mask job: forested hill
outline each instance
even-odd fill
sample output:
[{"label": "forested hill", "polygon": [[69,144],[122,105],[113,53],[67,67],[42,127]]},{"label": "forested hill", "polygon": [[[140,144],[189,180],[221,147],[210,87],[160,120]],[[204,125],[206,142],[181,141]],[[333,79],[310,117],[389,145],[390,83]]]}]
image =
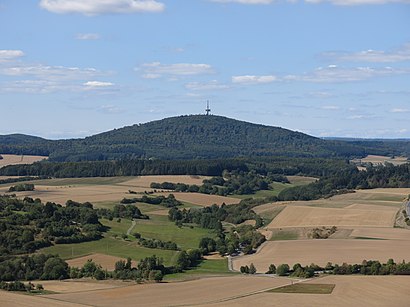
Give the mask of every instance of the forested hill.
[{"label": "forested hill", "polygon": [[42,154],[49,155],[51,161],[66,161],[99,160],[133,158],[181,159],[242,157],[278,155],[292,157],[344,157],[363,156],[370,153],[375,154],[398,154],[389,148],[381,148],[335,140],[324,140],[301,133],[277,127],[273,127],[250,123],[219,116],[191,115],[168,118],[143,124],[130,126],[110,131],[81,139],[52,141],[39,138],[20,135],[0,136],[0,153],[31,154]]}]

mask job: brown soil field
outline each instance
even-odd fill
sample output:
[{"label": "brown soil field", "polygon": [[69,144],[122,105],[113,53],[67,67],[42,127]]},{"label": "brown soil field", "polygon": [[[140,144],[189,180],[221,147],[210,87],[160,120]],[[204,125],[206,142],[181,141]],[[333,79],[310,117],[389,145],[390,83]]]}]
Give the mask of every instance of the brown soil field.
[{"label": "brown soil field", "polygon": [[240,266],[254,264],[259,272],[266,272],[271,263],[277,265],[286,263],[292,266],[297,263],[304,265],[309,265],[313,263],[323,266],[330,262],[337,264],[348,263],[352,264],[357,263],[361,263],[364,259],[371,260],[378,260],[385,263],[389,258],[393,258],[397,262],[404,261],[410,261],[410,240],[370,240],[348,239],[327,239],[325,240],[301,240],[279,241],[271,241],[264,243],[260,249],[254,254],[233,258],[233,268],[238,271]]},{"label": "brown soil field", "polygon": [[[92,254],[90,255],[72,259],[68,260],[67,261],[68,265],[74,267],[81,267],[90,259],[92,259],[96,264],[101,265],[104,270],[106,269],[109,271],[113,271],[115,268],[115,263],[120,260],[127,260],[125,259],[113,256],[101,254],[97,254]],[[132,264],[135,265],[135,263]]]},{"label": "brown soil field", "polygon": [[393,227],[397,209],[386,207],[386,210],[370,210],[330,208],[323,208],[303,206],[287,206],[268,226],[268,228],[299,227],[332,226],[364,226],[387,227]]},{"label": "brown soil field", "polygon": [[43,160],[49,158],[45,156],[31,156],[27,155],[22,156],[18,155],[0,154],[4,158],[0,160],[0,168],[8,165],[27,164],[31,164],[35,162]]},{"label": "brown soil field", "polygon": [[138,303],[138,306],[176,306],[181,305],[190,306],[203,303],[210,303],[233,298],[285,285],[290,283],[289,279],[285,278],[277,278],[258,276],[249,276],[237,275],[226,277],[212,277],[184,282],[149,284],[135,285],[121,288],[64,294],[54,294],[45,296],[48,298],[92,306],[134,306]]},{"label": "brown soil field", "polygon": [[[175,192],[174,194],[175,198],[183,202],[187,202],[193,204],[201,206],[210,206],[214,204],[221,205],[224,203],[227,204],[238,204],[241,200],[237,198],[227,197],[215,195],[211,195],[198,193]],[[156,193],[159,194],[166,195],[166,197],[169,193],[167,192],[165,193]]]},{"label": "brown soil field", "polygon": [[251,306],[296,306],[301,307],[324,306],[343,307],[347,306],[362,307],[369,307],[373,306],[384,307],[404,307],[409,306],[410,294],[408,290],[410,287],[410,279],[406,276],[328,276],[308,281],[306,282],[310,284],[321,283],[336,285],[331,294],[297,294],[275,293],[262,293],[214,304],[206,305],[209,306],[242,306],[246,307]]}]

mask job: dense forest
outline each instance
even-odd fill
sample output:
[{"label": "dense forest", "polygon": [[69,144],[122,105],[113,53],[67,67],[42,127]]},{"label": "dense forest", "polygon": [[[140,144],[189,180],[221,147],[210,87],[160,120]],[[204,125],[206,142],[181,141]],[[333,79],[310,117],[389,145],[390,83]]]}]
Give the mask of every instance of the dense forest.
[{"label": "dense forest", "polygon": [[278,196],[278,200],[309,200],[318,199],[324,197],[329,197],[338,194],[351,192],[355,189],[390,188],[406,188],[410,187],[410,163],[398,166],[390,164],[383,166],[368,167],[366,171],[361,171],[354,169],[340,171],[334,175],[320,178],[320,180],[304,186],[299,186],[283,190]]},{"label": "dense forest", "polygon": [[410,155],[410,141],[399,141],[324,140],[301,133],[281,128],[249,123],[219,116],[190,115],[168,118],[143,124],[138,124],[110,131],[81,139],[58,140],[54,141],[36,137],[17,134],[0,136],[0,153],[6,154],[47,155],[51,161],[63,162],[112,160],[141,158],[146,159],[206,159],[269,156],[304,157],[362,157],[368,154],[397,155]]},{"label": "dense forest", "polygon": [[35,163],[31,165],[12,165],[0,168],[0,176],[36,176],[61,178],[80,177],[136,176],[141,175],[195,175],[222,176],[224,171],[249,171],[254,170],[257,174],[264,175],[272,174],[289,175],[301,175],[318,177],[331,175],[346,169],[354,169],[355,167],[346,160],[318,158],[313,159],[307,158],[269,157],[260,157],[256,158],[217,159],[213,160],[145,160],[141,159],[110,161],[78,162],[52,162],[44,161]]}]

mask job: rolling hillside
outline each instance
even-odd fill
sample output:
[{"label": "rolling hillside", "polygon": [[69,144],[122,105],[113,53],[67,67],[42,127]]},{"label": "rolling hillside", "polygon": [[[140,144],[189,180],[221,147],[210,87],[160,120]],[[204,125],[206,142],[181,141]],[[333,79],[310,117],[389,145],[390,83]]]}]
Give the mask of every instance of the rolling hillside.
[{"label": "rolling hillside", "polygon": [[14,135],[0,136],[0,153],[49,155],[51,161],[68,161],[101,160],[125,158],[186,159],[217,158],[263,156],[278,155],[292,157],[344,157],[363,156],[370,153],[375,154],[399,154],[392,147],[368,142],[349,142],[337,140],[325,140],[278,127],[267,126],[240,121],[220,116],[191,115],[168,118],[143,124],[135,125],[117,129],[81,139],[62,140],[52,141],[36,137],[21,135]]}]

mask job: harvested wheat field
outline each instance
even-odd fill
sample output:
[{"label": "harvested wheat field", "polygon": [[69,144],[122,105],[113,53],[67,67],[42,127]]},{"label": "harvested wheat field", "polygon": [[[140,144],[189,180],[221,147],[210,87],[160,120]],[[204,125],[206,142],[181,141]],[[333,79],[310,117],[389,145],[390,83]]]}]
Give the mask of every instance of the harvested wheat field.
[{"label": "harvested wheat field", "polygon": [[4,158],[0,160],[0,168],[8,165],[29,164],[43,160],[49,158],[45,156],[40,156],[20,155],[16,155],[2,154],[0,155]]},{"label": "harvested wheat field", "polygon": [[278,206],[285,206],[289,205],[296,206],[305,206],[331,208],[345,208],[351,205],[357,204],[382,206],[399,208],[402,204],[404,200],[410,193],[410,188],[378,188],[380,189],[358,190],[352,193],[337,195],[330,198],[307,201],[288,201],[278,202],[271,204],[265,204],[254,208],[255,212],[266,213]]},{"label": "harvested wheat field", "polygon": [[147,176],[142,176],[134,177],[127,181],[119,184],[129,187],[135,187],[150,188],[150,184],[154,182],[159,183],[167,182],[174,183],[182,183],[190,185],[199,185],[199,186],[203,184],[203,180],[212,178],[208,176],[204,176],[176,175],[159,175],[153,176],[149,175]]},{"label": "harvested wheat field", "polygon": [[90,291],[108,289],[123,287],[124,283],[120,281],[113,281],[109,280],[105,281],[98,281],[90,279],[80,279],[82,280],[78,280],[46,281],[33,281],[34,285],[35,284],[39,283],[43,285],[46,290],[59,293],[69,293]]},{"label": "harvested wheat field", "polygon": [[[90,259],[92,259],[96,264],[101,265],[104,270],[113,271],[115,268],[115,263],[118,261],[123,260],[127,260],[125,259],[113,256],[95,253],[90,255],[72,259],[66,261],[71,267],[81,267]],[[135,265],[135,263],[132,264]]]},{"label": "harvested wheat field", "polygon": [[[193,204],[201,206],[210,206],[214,204],[218,205],[222,205],[223,203],[228,204],[238,204],[241,200],[237,198],[228,197],[216,195],[211,195],[198,193],[176,192],[172,194],[174,194],[175,198],[183,202],[187,202]],[[169,193],[158,193],[156,194],[164,195],[168,196]]]},{"label": "harvested wheat field", "polygon": [[244,295],[266,290],[291,283],[288,278],[279,278],[252,276],[241,276],[239,275],[230,277],[213,277],[184,282],[134,285],[115,289],[99,290],[90,293],[86,292],[47,295],[48,298],[92,306],[134,306],[137,304],[140,306],[174,306],[183,305],[190,306],[202,303],[210,303],[233,298]]},{"label": "harvested wheat field", "polygon": [[384,307],[405,307],[409,306],[410,294],[408,290],[410,287],[410,279],[406,276],[329,276],[308,281],[306,282],[310,284],[334,284],[335,288],[331,294],[298,294],[276,293],[269,293],[265,292],[253,295],[214,304],[207,304],[207,306],[287,306],[309,307],[316,306],[324,306],[343,307],[347,306],[362,307],[369,307],[373,306]]},{"label": "harvested wheat field", "polygon": [[233,269],[239,271],[240,266],[249,265],[253,263],[259,272],[266,272],[271,263],[276,265],[286,263],[292,266],[297,263],[304,265],[309,265],[313,263],[324,266],[329,262],[336,264],[348,263],[349,264],[361,263],[364,259],[371,260],[378,260],[385,263],[390,257],[399,263],[401,260],[410,261],[410,240],[380,240],[344,239],[326,240],[300,240],[278,241],[271,241],[264,243],[260,249],[254,254],[233,258]]},{"label": "harvested wheat field", "polygon": [[83,307],[84,305],[50,299],[44,296],[37,296],[21,294],[18,294],[14,292],[9,292],[0,290],[0,306],[5,307],[43,307],[47,306],[60,307]]},{"label": "harvested wheat field", "polygon": [[396,228],[356,228],[351,232],[350,237],[369,238],[373,238],[389,240],[410,240],[410,230],[408,229]]},{"label": "harvested wheat field", "polygon": [[[89,202],[93,203],[104,202],[118,202],[123,198],[131,198],[139,195],[130,194],[129,190],[141,193],[152,190],[150,187],[151,182],[162,182],[166,181],[173,182],[180,182],[190,184],[201,184],[206,177],[190,176],[142,176],[138,177],[115,177],[93,178],[82,178],[54,179],[34,181],[35,187],[35,191],[20,192],[16,193],[19,197],[28,197],[39,198],[44,201],[48,201],[63,204],[68,200],[72,200],[80,202]],[[209,195],[197,193],[186,193],[172,192],[178,200],[202,206],[206,206],[214,204],[221,205],[222,203],[231,204],[239,203],[239,199],[214,195]],[[0,193],[6,193],[11,184],[0,186]],[[164,192],[156,194],[160,195],[167,195],[171,192]]]},{"label": "harvested wheat field", "polygon": [[303,206],[287,206],[268,226],[268,228],[299,227],[335,226],[358,226],[393,227],[397,208],[390,208],[388,207],[384,210],[371,210],[339,208],[323,208]]}]

